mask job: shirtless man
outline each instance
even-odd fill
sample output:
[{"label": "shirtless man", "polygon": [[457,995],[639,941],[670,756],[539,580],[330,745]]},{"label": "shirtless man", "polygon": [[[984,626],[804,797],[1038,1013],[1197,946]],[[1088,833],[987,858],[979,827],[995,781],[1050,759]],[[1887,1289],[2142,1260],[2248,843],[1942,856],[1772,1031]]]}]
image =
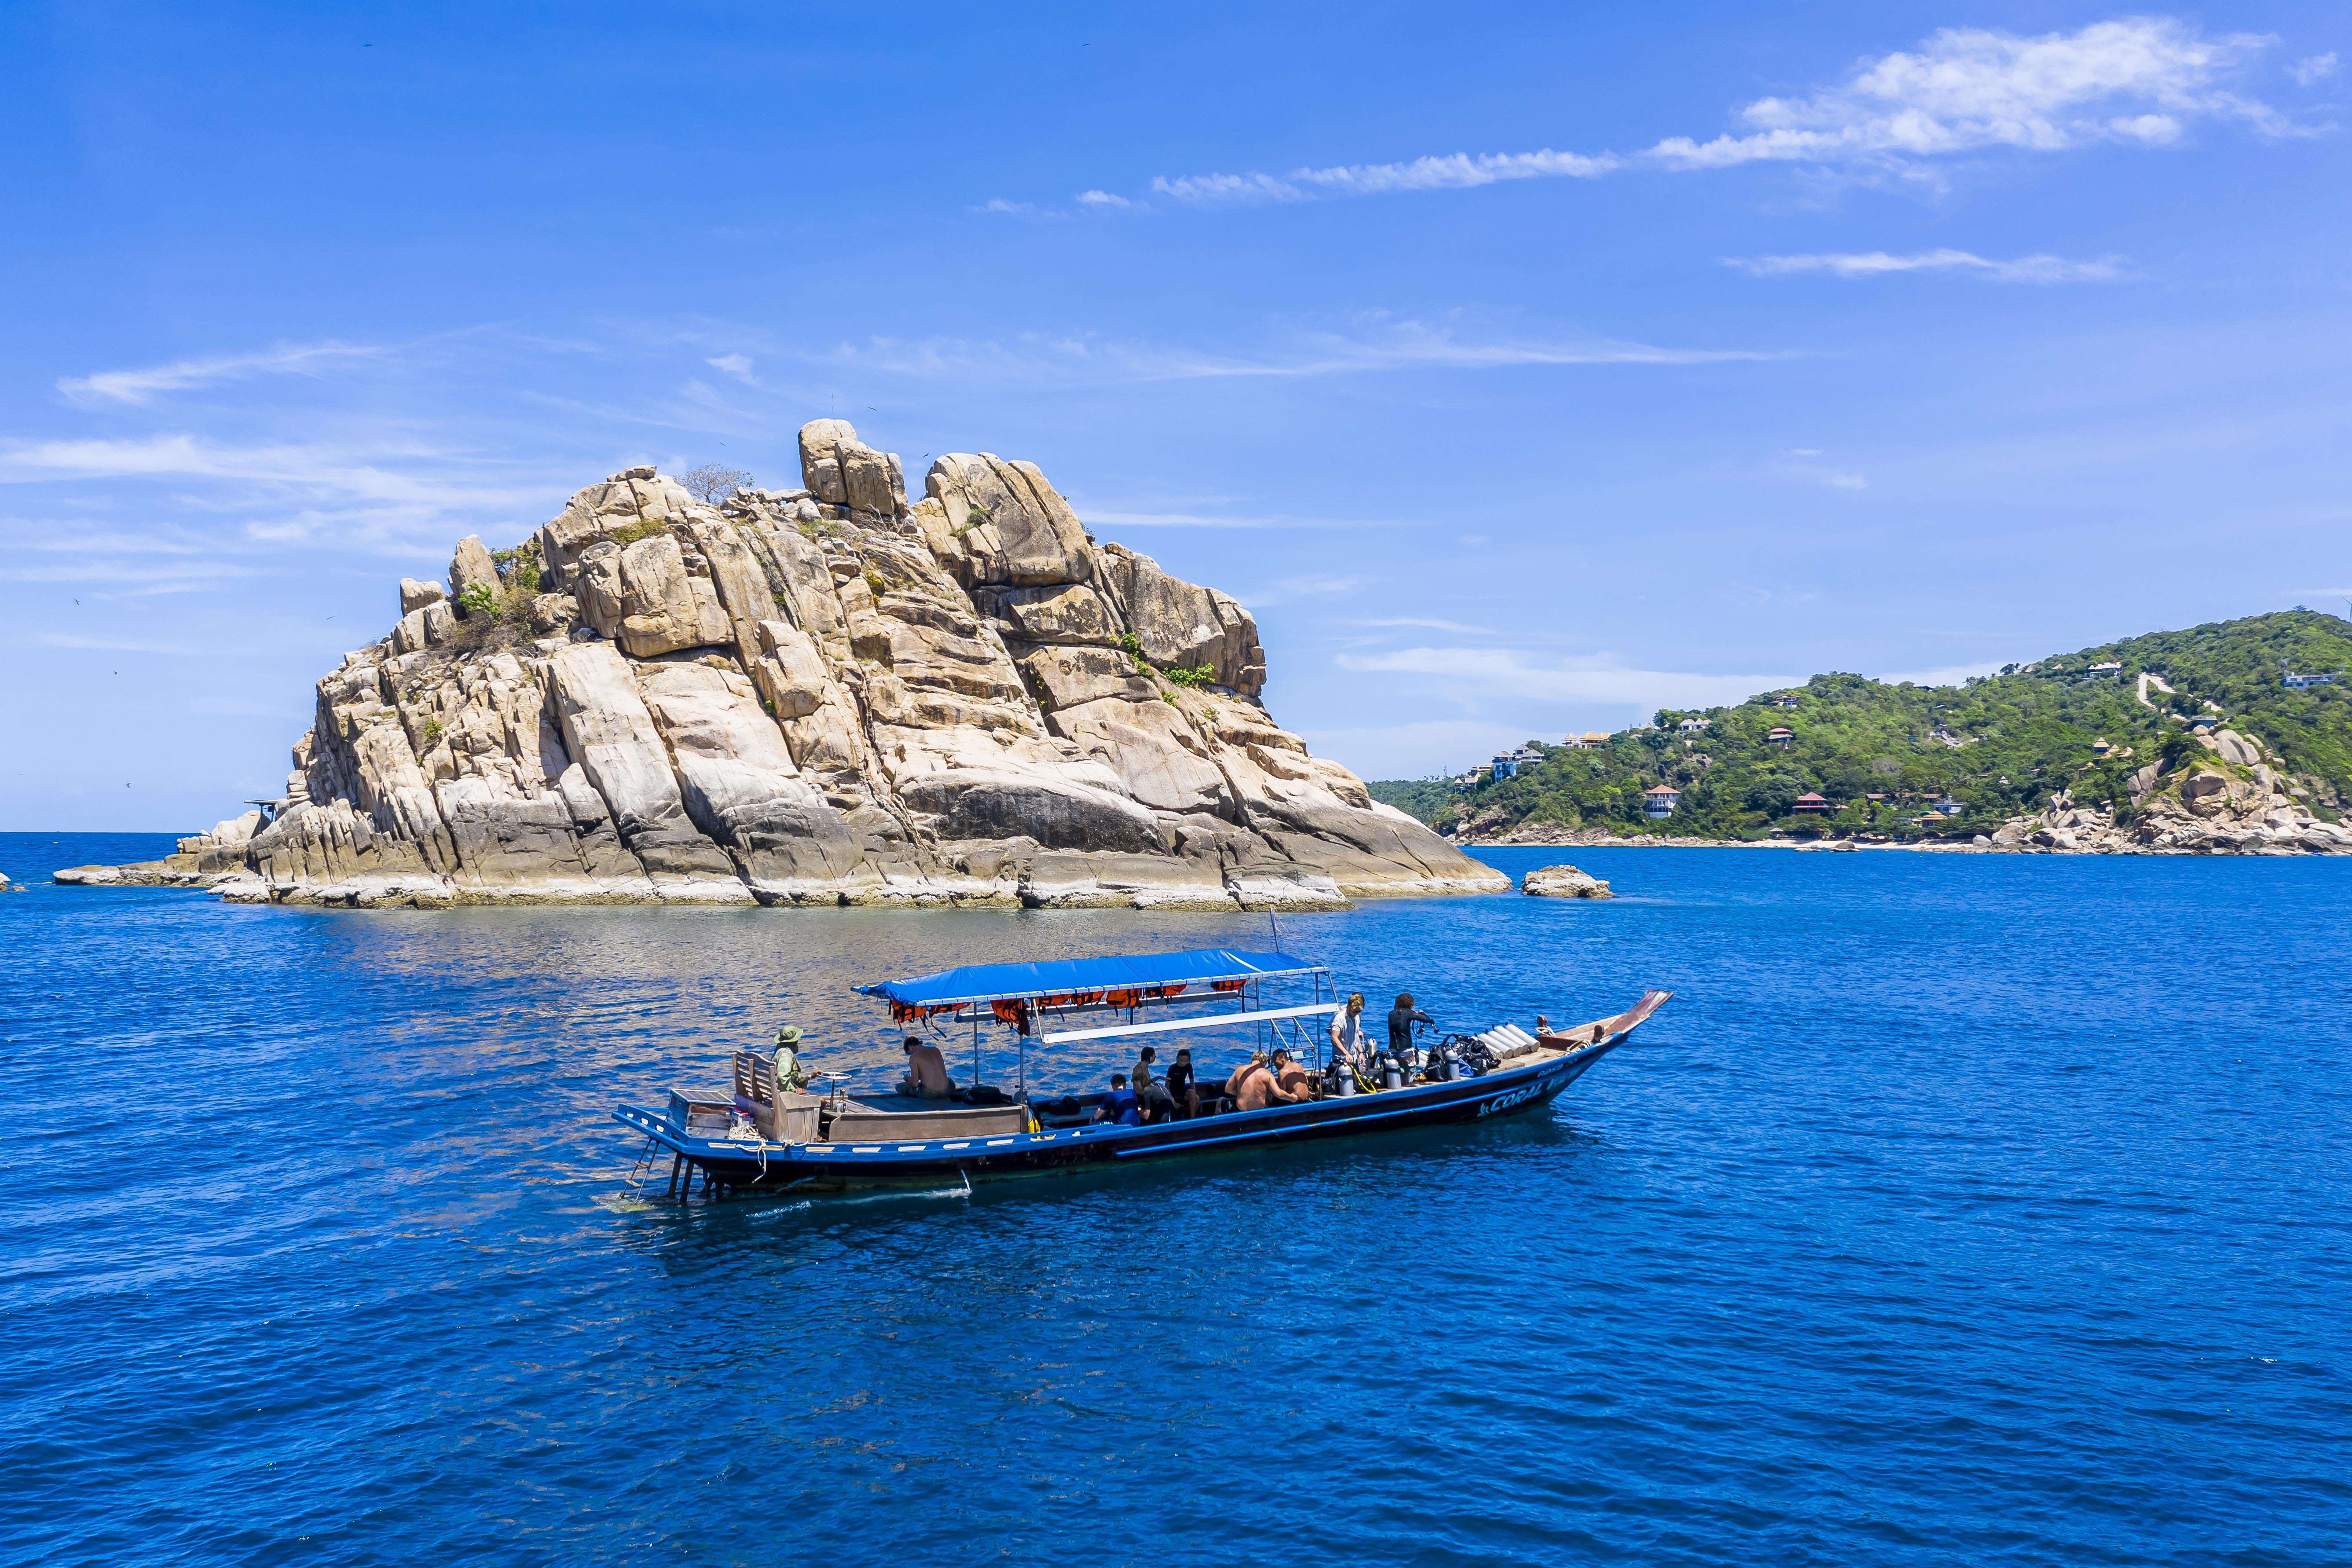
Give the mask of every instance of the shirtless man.
[{"label": "shirtless man", "polygon": [[1298,1103],[1319,1097],[1319,1088],[1310,1075],[1284,1050],[1276,1053],[1273,1068],[1280,1098],[1286,1103]]},{"label": "shirtless man", "polygon": [[1254,1050],[1250,1059],[1234,1069],[1224,1084],[1223,1092],[1225,1098],[1238,1101],[1242,1088],[1252,1074],[1263,1068],[1265,1059],[1265,1054],[1263,1048]]},{"label": "shirtless man", "polygon": [[908,1074],[897,1087],[899,1093],[925,1099],[947,1099],[953,1093],[953,1086],[945,1068],[941,1054],[936,1047],[925,1043],[917,1037],[909,1036],[905,1038],[903,1047],[908,1059]]},{"label": "shirtless man", "polygon": [[1287,1051],[1277,1051],[1270,1064],[1257,1054],[1242,1074],[1236,1099],[1237,1110],[1244,1111],[1261,1110],[1274,1104],[1297,1103],[1307,1096],[1288,1091],[1279,1075],[1284,1068],[1295,1072],[1298,1070],[1289,1060]]}]

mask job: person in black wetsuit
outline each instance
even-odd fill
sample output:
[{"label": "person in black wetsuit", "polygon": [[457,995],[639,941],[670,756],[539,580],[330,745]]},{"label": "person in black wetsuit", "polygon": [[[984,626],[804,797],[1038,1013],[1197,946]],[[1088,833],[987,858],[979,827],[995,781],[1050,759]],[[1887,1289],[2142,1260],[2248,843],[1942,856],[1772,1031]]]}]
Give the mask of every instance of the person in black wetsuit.
[{"label": "person in black wetsuit", "polygon": [[1409,1083],[1416,1077],[1420,1064],[1420,1056],[1413,1047],[1412,1030],[1414,1022],[1433,1025],[1434,1020],[1416,1007],[1412,994],[1401,991],[1388,1017],[1388,1042],[1390,1054],[1404,1071]]},{"label": "person in black wetsuit", "polygon": [[1183,1048],[1178,1051],[1164,1078],[1164,1087],[1175,1108],[1176,1118],[1182,1120],[1196,1119],[1199,1114],[1199,1096],[1189,1049]]}]

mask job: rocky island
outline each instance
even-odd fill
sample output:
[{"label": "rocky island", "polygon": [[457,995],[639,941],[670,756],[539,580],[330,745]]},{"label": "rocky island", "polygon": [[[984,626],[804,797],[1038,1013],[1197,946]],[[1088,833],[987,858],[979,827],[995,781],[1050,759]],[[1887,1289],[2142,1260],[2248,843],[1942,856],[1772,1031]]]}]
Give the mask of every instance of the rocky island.
[{"label": "rocky island", "polygon": [[864,444],[847,422],[820,419],[799,433],[803,489],[740,489],[709,503],[647,467],[584,488],[526,542],[494,556],[477,537],[458,543],[446,584],[402,582],[398,625],[318,682],[315,722],[296,744],[282,799],[187,839],[163,862],[60,871],[64,883],[201,886],[227,900],[366,906],[530,901],[1330,908],[1361,895],[1499,891],[1510,886],[1276,724],[1259,699],[1267,675],[1255,621],[1231,596],[1169,575],[1150,558],[1095,539],[1035,465],[972,453],[941,457],[909,505],[898,458]]}]

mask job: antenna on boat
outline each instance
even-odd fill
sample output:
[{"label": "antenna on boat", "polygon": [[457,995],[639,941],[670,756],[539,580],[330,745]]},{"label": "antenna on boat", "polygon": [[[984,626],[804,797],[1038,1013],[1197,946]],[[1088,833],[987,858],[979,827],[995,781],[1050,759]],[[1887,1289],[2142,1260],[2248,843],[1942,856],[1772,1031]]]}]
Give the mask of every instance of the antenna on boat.
[{"label": "antenna on boat", "polygon": [[1275,906],[1270,902],[1268,908],[1269,921],[1275,951],[1278,952],[1282,950],[1276,910]]}]

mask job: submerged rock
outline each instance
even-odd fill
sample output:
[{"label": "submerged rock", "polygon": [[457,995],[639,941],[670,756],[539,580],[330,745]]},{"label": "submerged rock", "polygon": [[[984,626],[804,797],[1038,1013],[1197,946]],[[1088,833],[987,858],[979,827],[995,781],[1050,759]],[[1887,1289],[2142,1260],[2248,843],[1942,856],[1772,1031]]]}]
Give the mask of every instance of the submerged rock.
[{"label": "submerged rock", "polygon": [[1609,883],[1592,877],[1572,865],[1561,864],[1532,869],[1522,878],[1521,891],[1531,896],[1606,900],[1614,897]]},{"label": "submerged rock", "polygon": [[714,508],[648,467],[583,489],[511,558],[537,573],[509,583],[478,538],[459,542],[451,586],[403,582],[398,627],[319,681],[314,725],[295,747],[285,798],[187,839],[163,863],[58,872],[67,883],[211,886],[223,899],[361,906],[546,900],[1334,908],[1364,894],[1498,891],[1509,886],[1276,726],[1259,699],[1266,674],[1254,618],[1228,595],[1172,578],[1149,557],[1097,542],[1034,465],[964,453],[940,458],[909,506],[898,457],[867,447],[845,421],[820,420],[801,432],[805,490],[739,492]]}]

